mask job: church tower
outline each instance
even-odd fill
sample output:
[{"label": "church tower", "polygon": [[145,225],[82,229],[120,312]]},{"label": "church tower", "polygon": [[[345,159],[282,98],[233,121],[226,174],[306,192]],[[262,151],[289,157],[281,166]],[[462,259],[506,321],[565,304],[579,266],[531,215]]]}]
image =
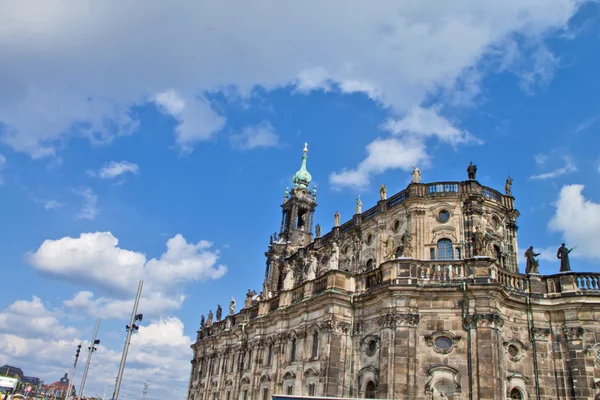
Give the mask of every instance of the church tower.
[{"label": "church tower", "polygon": [[306,246],[312,242],[312,236],[314,213],[316,206],[316,186],[310,193],[309,186],[312,178],[306,167],[307,159],[307,145],[306,143],[303,151],[301,167],[295,174],[293,180],[294,186],[290,193],[287,188],[282,206],[282,219],[280,231],[280,239],[289,245],[296,248]]},{"label": "church tower", "polygon": [[296,172],[293,178],[293,187],[291,192],[286,188],[282,210],[282,217],[279,235],[275,234],[270,239],[269,250],[264,254],[267,258],[263,294],[267,299],[273,294],[282,290],[283,279],[285,274],[283,270],[284,261],[288,256],[311,243],[313,239],[312,231],[313,231],[314,212],[317,205],[316,200],[316,185],[310,193],[309,186],[312,178],[306,167],[308,147],[305,142],[300,169]]}]

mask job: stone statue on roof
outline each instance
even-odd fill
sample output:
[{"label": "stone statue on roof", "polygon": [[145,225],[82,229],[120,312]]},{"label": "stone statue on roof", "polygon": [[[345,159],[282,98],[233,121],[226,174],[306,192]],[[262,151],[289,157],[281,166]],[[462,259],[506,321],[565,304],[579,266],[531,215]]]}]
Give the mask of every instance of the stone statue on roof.
[{"label": "stone statue on roof", "polygon": [[356,205],[355,214],[361,214],[362,212],[362,202],[360,198],[360,196],[359,194],[356,201]]},{"label": "stone statue on roof", "polygon": [[340,215],[338,211],[336,211],[334,215],[334,227],[339,227],[340,225]]},{"label": "stone statue on roof", "polygon": [[382,184],[380,187],[380,200],[386,200],[387,196],[387,189],[385,184]]},{"label": "stone statue on roof", "polygon": [[420,169],[416,166],[413,167],[412,176],[412,183],[420,183],[421,181],[421,173]]},{"label": "stone statue on roof", "polygon": [[575,248],[568,249],[565,245],[565,243],[562,243],[561,247],[557,250],[557,258],[561,260],[560,272],[567,272],[571,271],[569,257],[569,253]]},{"label": "stone statue on roof", "polygon": [[229,311],[230,315],[234,315],[235,311],[236,303],[236,301],[234,297],[231,297],[231,301],[229,307]]},{"label": "stone statue on roof", "polygon": [[468,177],[469,180],[476,180],[477,166],[472,163],[472,161],[471,160],[470,164],[467,169]]},{"label": "stone statue on roof", "polygon": [[529,275],[530,274],[538,274],[539,263],[537,259],[535,259],[535,257],[540,255],[540,253],[535,253],[533,249],[533,246],[530,246],[524,254],[526,259],[526,269],[525,273]]},{"label": "stone statue on roof", "polygon": [[315,230],[316,236],[316,238],[320,238],[321,237],[322,229],[320,225],[320,224],[317,223]]},{"label": "stone statue on roof", "polygon": [[513,179],[509,176],[506,180],[505,187],[505,194],[508,196],[512,196],[511,190],[512,186]]}]

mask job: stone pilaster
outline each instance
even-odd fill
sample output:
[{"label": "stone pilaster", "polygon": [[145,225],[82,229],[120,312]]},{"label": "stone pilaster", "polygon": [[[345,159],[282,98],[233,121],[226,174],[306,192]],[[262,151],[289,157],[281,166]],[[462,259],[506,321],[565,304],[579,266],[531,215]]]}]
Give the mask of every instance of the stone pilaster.
[{"label": "stone pilaster", "polygon": [[500,372],[500,349],[501,337],[500,333],[504,325],[504,320],[499,314],[493,313],[478,313],[466,317],[465,323],[472,329],[472,333],[475,333],[471,351],[475,355],[474,366],[476,393],[474,397],[481,400],[488,399],[490,400],[504,398],[502,391],[503,384]]},{"label": "stone pilaster", "polygon": [[417,327],[420,321],[420,314],[395,314],[395,329],[394,336],[393,385],[388,394],[388,398],[394,398],[413,399],[417,398],[416,384],[417,364],[417,350],[418,346]]}]

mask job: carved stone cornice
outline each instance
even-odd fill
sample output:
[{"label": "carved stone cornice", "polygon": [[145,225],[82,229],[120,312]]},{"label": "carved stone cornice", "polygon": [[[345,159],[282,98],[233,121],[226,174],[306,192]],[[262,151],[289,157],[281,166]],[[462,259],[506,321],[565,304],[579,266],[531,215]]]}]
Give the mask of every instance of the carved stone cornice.
[{"label": "carved stone cornice", "polygon": [[383,328],[409,327],[416,327],[420,321],[420,314],[396,314],[388,312],[379,318],[376,322]]},{"label": "carved stone cornice", "polygon": [[504,327],[504,320],[499,314],[493,313],[477,313],[475,314],[469,315],[464,318],[464,322],[467,327],[472,329],[475,328],[485,328],[483,327],[500,330]]},{"label": "carved stone cornice", "polygon": [[568,340],[577,340],[582,338],[584,331],[585,330],[581,327],[566,327],[566,325],[563,329],[563,333],[567,339]]},{"label": "carved stone cornice", "polygon": [[538,340],[547,341],[550,334],[550,329],[548,328],[532,328],[531,331],[532,335],[535,340]]},{"label": "carved stone cornice", "polygon": [[380,324],[381,328],[394,328],[396,323],[395,315],[391,313],[387,313],[379,318],[377,322],[379,326]]}]

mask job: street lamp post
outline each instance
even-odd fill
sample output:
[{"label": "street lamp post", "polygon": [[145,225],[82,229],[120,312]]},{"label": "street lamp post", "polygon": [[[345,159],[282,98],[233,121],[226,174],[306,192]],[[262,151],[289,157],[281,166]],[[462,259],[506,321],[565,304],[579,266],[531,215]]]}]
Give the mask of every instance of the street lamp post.
[{"label": "street lamp post", "polygon": [[77,347],[75,359],[73,366],[71,377],[70,376],[68,388],[65,397],[67,400],[71,397],[71,393],[73,385],[75,372],[82,345],[83,344],[79,344]]},{"label": "street lamp post", "polygon": [[141,295],[143,285],[143,281],[140,281],[138,287],[137,295],[135,300],[129,325],[126,325],[127,335],[122,355],[122,357],[117,378],[114,392],[112,400],[118,400],[119,391],[122,379],[132,333],[137,331],[140,327],[134,323],[141,320],[142,322],[143,314],[137,314],[137,310],[139,303]]},{"label": "street lamp post", "polygon": [[88,356],[87,360],[82,379],[79,395],[79,400],[83,399],[84,388],[92,356],[93,352],[97,350],[95,346],[100,344],[100,340],[96,338],[100,322],[98,318],[95,329],[89,350]]}]

